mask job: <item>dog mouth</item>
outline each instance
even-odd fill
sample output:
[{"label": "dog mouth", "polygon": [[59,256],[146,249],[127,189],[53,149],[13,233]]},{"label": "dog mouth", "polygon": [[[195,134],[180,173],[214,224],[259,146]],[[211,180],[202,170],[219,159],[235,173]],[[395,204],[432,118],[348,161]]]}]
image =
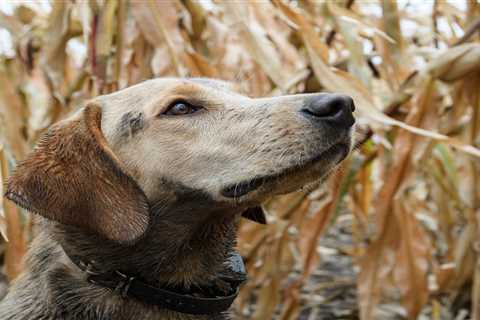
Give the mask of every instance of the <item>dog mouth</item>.
[{"label": "dog mouth", "polygon": [[290,167],[280,172],[275,174],[256,177],[255,178],[230,185],[222,189],[221,193],[224,197],[231,198],[238,198],[244,196],[261,187],[280,180],[284,178],[301,172],[309,168],[326,157],[335,156],[335,158],[339,157],[337,162],[334,164],[337,164],[347,157],[350,151],[350,145],[347,143],[338,143],[323,151],[317,155],[303,163]]}]

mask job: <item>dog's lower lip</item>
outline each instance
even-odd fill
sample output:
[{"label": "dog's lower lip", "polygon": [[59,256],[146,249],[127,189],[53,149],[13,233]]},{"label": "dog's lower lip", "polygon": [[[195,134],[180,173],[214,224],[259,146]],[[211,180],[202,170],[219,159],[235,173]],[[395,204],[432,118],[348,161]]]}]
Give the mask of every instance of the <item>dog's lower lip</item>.
[{"label": "dog's lower lip", "polygon": [[349,148],[348,144],[339,143],[332,146],[318,155],[308,161],[304,163],[287,169],[282,172],[277,174],[260,177],[245,181],[225,187],[221,192],[222,195],[229,198],[237,198],[245,195],[257,189],[261,186],[267,182],[285,175],[289,174],[318,161],[322,158],[327,154],[341,154],[341,156],[337,163],[341,162],[349,153]]},{"label": "dog's lower lip", "polygon": [[251,180],[250,180],[229,186],[223,189],[222,191],[222,195],[226,197],[233,198],[239,197],[244,195],[258,188],[264,183],[266,178],[256,178]]}]

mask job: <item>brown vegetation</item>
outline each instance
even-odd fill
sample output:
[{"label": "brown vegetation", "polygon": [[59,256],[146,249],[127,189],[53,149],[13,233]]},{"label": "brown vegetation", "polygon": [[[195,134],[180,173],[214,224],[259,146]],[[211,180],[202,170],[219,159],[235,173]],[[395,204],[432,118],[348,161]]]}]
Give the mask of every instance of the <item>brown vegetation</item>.
[{"label": "brown vegetation", "polygon": [[[302,309],[309,301],[303,291],[322,257],[318,249],[320,236],[340,217],[347,219],[353,242],[341,251],[352,257],[359,270],[357,279],[359,316],[362,320],[373,319],[380,304],[398,303],[406,318],[415,318],[422,312],[432,319],[449,319],[466,306],[474,319],[480,319],[480,189],[478,182],[480,175],[480,4],[474,0],[422,2],[366,1],[213,1],[171,0],[118,1],[111,0],[75,1],[52,1],[51,6],[34,2],[29,5],[3,4],[11,13],[0,12],[0,115],[0,178],[5,179],[16,162],[24,157],[43,130],[92,96],[113,91],[152,77],[169,76],[204,76],[236,81],[241,89],[253,96],[261,96],[326,90],[348,93],[356,100],[359,123],[358,148],[326,186],[313,192],[302,191],[274,199],[265,204],[269,214],[269,224],[265,227],[246,222],[242,227],[239,249],[247,260],[250,278],[237,302],[239,313],[250,319],[297,319]],[[5,243],[4,266],[8,279],[13,279],[22,268],[21,259],[32,233],[30,217],[9,202],[0,200],[0,230],[9,241]]]}]

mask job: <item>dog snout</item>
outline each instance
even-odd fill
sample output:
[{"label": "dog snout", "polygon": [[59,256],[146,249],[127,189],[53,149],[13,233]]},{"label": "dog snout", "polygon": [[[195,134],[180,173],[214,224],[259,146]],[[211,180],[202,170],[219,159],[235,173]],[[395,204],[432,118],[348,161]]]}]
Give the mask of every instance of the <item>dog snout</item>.
[{"label": "dog snout", "polygon": [[355,120],[352,113],[355,109],[354,101],[351,97],[341,94],[321,94],[307,101],[300,111],[304,115],[308,118],[317,121],[327,122],[338,126],[349,127],[353,126]]}]

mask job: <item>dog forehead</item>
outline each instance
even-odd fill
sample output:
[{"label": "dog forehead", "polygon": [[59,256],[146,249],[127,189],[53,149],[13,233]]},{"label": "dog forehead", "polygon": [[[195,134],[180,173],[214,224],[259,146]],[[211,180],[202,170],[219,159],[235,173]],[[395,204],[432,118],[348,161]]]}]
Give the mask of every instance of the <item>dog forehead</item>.
[{"label": "dog forehead", "polygon": [[235,84],[223,80],[208,78],[189,78],[188,81],[217,90],[223,91],[231,93],[237,93],[235,86]]},{"label": "dog forehead", "polygon": [[126,112],[134,110],[140,110],[147,106],[162,100],[173,94],[179,94],[190,95],[200,94],[206,98],[211,97],[227,96],[236,97],[244,97],[235,90],[234,84],[222,80],[207,78],[158,78],[151,79],[110,94],[100,96],[94,99],[102,105],[104,110],[108,113],[111,109],[118,113]]},{"label": "dog forehead", "polygon": [[222,80],[207,78],[157,78],[148,80],[113,93],[96,97],[93,101],[101,105],[103,114],[102,121],[102,130],[108,142],[113,142],[118,135],[117,127],[125,123],[127,118],[139,124],[137,120],[145,116],[146,119],[157,113],[172,96],[189,97],[202,101],[210,101],[216,105],[242,105],[250,101],[247,97],[235,91],[233,84]]}]

